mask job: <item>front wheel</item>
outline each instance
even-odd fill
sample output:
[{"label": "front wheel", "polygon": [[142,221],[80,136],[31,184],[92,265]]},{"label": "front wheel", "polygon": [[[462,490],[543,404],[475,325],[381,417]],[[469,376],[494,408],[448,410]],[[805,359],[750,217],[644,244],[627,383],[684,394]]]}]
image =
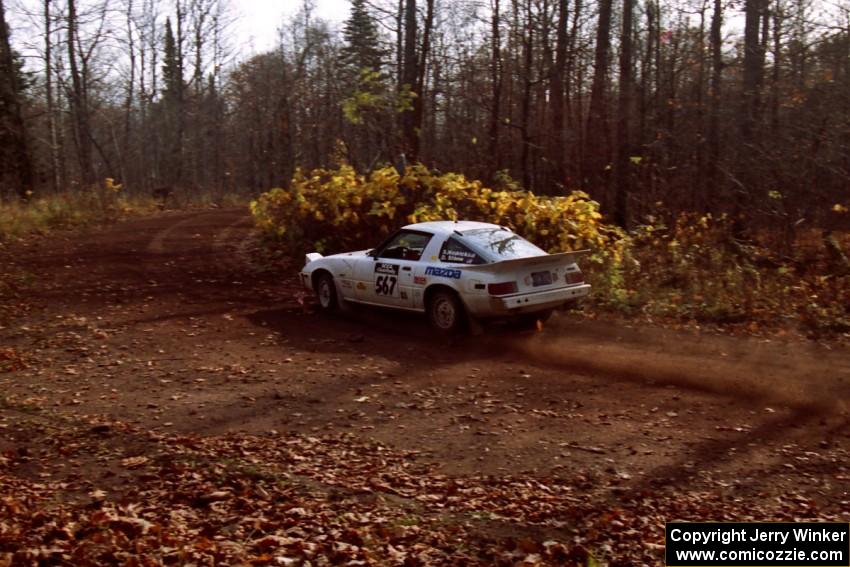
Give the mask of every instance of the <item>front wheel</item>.
[{"label": "front wheel", "polygon": [[439,332],[448,334],[458,331],[462,325],[464,314],[464,309],[459,299],[455,293],[449,291],[441,290],[434,293],[429,302],[428,307],[428,315],[432,326]]},{"label": "front wheel", "polygon": [[330,312],[337,310],[338,306],[338,301],[335,284],[332,277],[328,273],[323,273],[318,276],[316,286],[316,291],[318,298],[320,307],[323,311]]}]

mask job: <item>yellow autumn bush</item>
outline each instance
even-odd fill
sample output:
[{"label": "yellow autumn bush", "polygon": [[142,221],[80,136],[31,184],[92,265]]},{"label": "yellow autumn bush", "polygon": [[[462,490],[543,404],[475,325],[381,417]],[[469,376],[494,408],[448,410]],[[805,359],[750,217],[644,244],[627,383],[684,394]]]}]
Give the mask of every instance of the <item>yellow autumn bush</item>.
[{"label": "yellow autumn bush", "polygon": [[291,255],[314,250],[326,253],[372,247],[395,229],[406,224],[434,220],[474,220],[507,226],[549,252],[590,248],[595,262],[603,263],[610,259],[618,259],[623,249],[624,235],[619,229],[604,224],[597,203],[580,191],[563,197],[545,197],[521,190],[496,190],[456,173],[436,173],[421,165],[408,168],[402,177],[391,167],[377,169],[367,176],[358,174],[348,165],[335,170],[319,169],[307,173],[297,170],[288,189],[273,189],[252,203],[251,207],[258,226],[268,235],[281,243]]}]

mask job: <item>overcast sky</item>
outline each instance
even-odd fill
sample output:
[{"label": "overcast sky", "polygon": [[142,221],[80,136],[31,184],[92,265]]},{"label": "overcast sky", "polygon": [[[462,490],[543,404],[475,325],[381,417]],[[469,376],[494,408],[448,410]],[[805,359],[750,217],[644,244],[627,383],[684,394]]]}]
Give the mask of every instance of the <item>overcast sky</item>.
[{"label": "overcast sky", "polygon": [[[245,47],[247,52],[259,52],[267,50],[275,46],[277,42],[277,28],[290,17],[297,13],[302,4],[301,0],[231,0],[236,9],[239,19],[235,28],[235,39]],[[338,26],[347,19],[350,11],[350,0],[313,0],[316,6],[314,16],[328,21],[332,24]]]},{"label": "overcast sky", "polygon": [[[230,4],[233,8],[233,15],[236,19],[233,29],[233,44],[243,56],[265,51],[274,48],[277,44],[277,29],[285,22],[295,15],[303,4],[303,0],[230,0]],[[39,17],[41,6],[41,0],[12,0],[5,3],[7,7],[7,16],[13,31],[12,37],[16,47],[26,53],[31,42],[40,46],[41,40],[30,33],[31,29],[38,29],[41,24]],[[350,0],[312,0],[314,7],[313,16],[327,21],[333,26],[338,27],[348,18],[350,11]],[[168,11],[164,4],[163,15]]]}]

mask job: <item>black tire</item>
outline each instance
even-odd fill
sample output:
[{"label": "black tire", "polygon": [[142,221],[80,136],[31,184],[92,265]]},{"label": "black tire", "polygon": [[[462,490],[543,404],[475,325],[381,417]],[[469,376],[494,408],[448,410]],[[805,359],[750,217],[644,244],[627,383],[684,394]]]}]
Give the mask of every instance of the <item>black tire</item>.
[{"label": "black tire", "polygon": [[447,290],[438,290],[431,295],[428,302],[427,311],[430,323],[434,329],[441,333],[448,334],[455,333],[462,327],[465,319],[465,311],[458,297],[454,292]]},{"label": "black tire", "polygon": [[321,310],[327,312],[334,312],[338,310],[339,304],[334,280],[330,274],[323,272],[317,276],[315,290]]}]

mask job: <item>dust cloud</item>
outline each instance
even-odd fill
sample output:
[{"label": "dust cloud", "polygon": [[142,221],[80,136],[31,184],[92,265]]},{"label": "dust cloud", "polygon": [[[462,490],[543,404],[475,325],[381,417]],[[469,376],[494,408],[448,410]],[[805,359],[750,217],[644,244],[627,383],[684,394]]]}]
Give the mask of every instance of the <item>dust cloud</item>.
[{"label": "dust cloud", "polygon": [[661,329],[632,329],[594,322],[580,323],[554,321],[540,333],[529,336],[496,339],[496,346],[529,362],[614,381],[629,381],[654,386],[672,386],[755,404],[776,404],[810,411],[846,414],[850,395],[850,353],[828,349],[820,345],[701,335],[689,335]]}]

